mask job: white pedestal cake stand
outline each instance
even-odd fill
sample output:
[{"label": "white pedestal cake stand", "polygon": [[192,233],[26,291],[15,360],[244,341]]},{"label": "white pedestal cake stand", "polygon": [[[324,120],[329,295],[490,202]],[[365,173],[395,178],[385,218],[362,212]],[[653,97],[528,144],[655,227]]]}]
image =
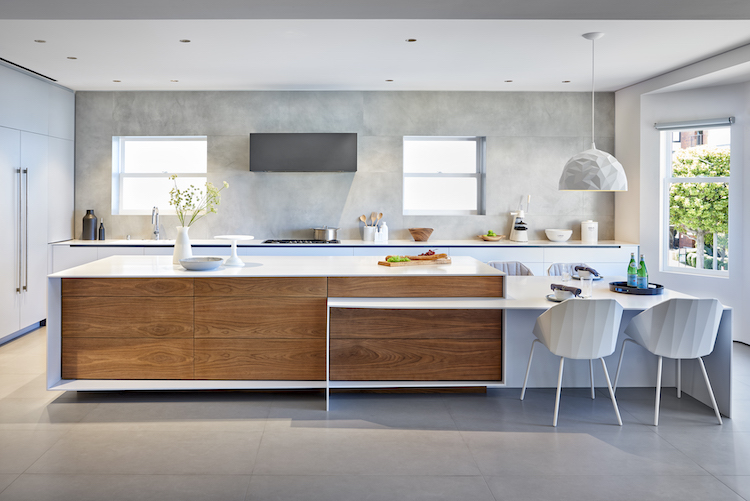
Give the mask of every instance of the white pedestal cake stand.
[{"label": "white pedestal cake stand", "polygon": [[225,266],[235,266],[240,267],[244,266],[243,261],[238,257],[237,250],[237,242],[240,241],[251,240],[255,238],[253,236],[245,235],[222,235],[213,237],[216,239],[223,240],[232,240],[231,249],[231,256],[224,262]]}]

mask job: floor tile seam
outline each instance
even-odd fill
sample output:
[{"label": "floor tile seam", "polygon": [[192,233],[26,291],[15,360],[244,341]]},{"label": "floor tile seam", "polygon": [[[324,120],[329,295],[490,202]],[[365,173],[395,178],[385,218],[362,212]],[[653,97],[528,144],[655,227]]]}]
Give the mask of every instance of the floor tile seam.
[{"label": "floor tile seam", "polygon": [[[744,497],[743,496],[720,478],[714,475],[714,478],[721,483],[726,486],[729,490],[733,492],[741,499],[745,501],[748,501],[748,498]],[[743,476],[741,475],[721,475],[726,477],[735,476]]]},{"label": "floor tile seam", "polygon": [[[695,460],[688,455],[688,454],[678,447],[671,441],[666,438],[662,435],[658,433],[658,430],[654,430],[657,432],[657,436],[671,447],[687,460],[701,470],[706,472],[706,474],[715,477],[712,473],[702,466]],[[658,429],[658,426],[653,427]]]},{"label": "floor tile seam", "polygon": [[[467,439],[464,435],[465,431],[459,430],[459,432],[462,442],[467,449],[478,473],[484,478],[484,473],[478,461],[470,444]],[[485,481],[486,484],[486,478]],[[494,498],[494,493],[493,496]]]},{"label": "floor tile seam", "polygon": [[[13,484],[14,483],[20,478],[22,474],[21,473],[17,473],[15,478],[3,489],[0,489],[0,495],[1,497],[2,493],[9,489]],[[12,473],[8,475],[12,475],[15,473]]]}]

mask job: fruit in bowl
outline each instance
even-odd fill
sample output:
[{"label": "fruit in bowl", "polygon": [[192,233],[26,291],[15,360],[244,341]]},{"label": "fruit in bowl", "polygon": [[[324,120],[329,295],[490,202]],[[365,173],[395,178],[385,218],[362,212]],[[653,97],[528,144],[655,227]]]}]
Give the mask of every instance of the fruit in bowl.
[{"label": "fruit in bowl", "polygon": [[503,238],[504,238],[504,235],[500,235],[496,234],[493,230],[488,230],[487,234],[483,235],[479,235],[479,237],[486,241],[498,241]]},{"label": "fruit in bowl", "polygon": [[565,242],[571,237],[572,233],[572,229],[545,229],[545,233],[547,237],[550,241],[559,242]]}]

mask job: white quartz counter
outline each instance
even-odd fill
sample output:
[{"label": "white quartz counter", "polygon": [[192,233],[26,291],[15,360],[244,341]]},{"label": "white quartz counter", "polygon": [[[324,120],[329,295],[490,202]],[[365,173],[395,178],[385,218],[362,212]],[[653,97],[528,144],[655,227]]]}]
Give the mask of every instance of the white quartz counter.
[{"label": "white quartz counter", "polygon": [[427,265],[391,267],[378,265],[379,258],[370,256],[366,257],[338,256],[257,256],[240,258],[247,264],[243,267],[220,266],[217,270],[207,271],[189,271],[179,265],[172,265],[172,256],[113,256],[65,270],[49,275],[56,278],[146,278],[269,277],[344,276],[397,276],[412,275],[461,276],[480,276],[503,275],[502,272],[471,257],[460,256],[452,258],[452,265]]},{"label": "white quartz counter", "polygon": [[[432,240],[425,242],[420,242],[412,240],[390,240],[386,242],[367,242],[360,240],[342,240],[340,244],[264,244],[265,237],[237,243],[238,247],[338,247],[475,247],[483,248],[504,247],[569,247],[578,248],[582,247],[605,248],[638,245],[633,243],[613,240],[600,241],[594,244],[584,243],[579,240],[572,240],[565,242],[554,242],[547,240],[535,240],[527,243],[513,242],[506,239],[496,242],[488,242],[480,239]],[[174,240],[134,240],[114,239],[112,240],[71,240],[59,242],[52,245],[83,246],[169,247],[174,245]],[[229,247],[231,242],[224,240],[205,239],[207,240],[191,240],[191,246]]]}]

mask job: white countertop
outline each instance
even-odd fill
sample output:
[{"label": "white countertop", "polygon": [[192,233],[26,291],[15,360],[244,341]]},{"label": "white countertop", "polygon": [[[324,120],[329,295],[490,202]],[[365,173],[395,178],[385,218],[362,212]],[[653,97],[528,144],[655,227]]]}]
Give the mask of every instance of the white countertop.
[{"label": "white countertop", "polygon": [[301,257],[281,256],[266,256],[240,257],[247,265],[243,267],[220,266],[217,270],[207,271],[188,271],[181,266],[172,264],[172,256],[113,256],[51,274],[50,277],[71,278],[158,278],[255,277],[376,276],[428,275],[443,276],[484,276],[503,275],[502,272],[471,257],[453,257],[451,265],[427,265],[392,267],[377,265],[379,257],[323,256]]},{"label": "white countertop", "polygon": [[[412,240],[390,240],[386,242],[367,242],[360,240],[342,240],[340,244],[266,244],[262,242],[268,238],[257,238],[253,240],[237,242],[238,247],[412,247],[551,247],[610,247],[631,246],[638,245],[633,243],[613,240],[603,240],[595,244],[585,243],[579,240],[572,240],[565,242],[554,242],[547,240],[534,240],[527,243],[513,242],[506,239],[496,242],[489,242],[478,239],[432,240],[425,242],[419,242]],[[52,245],[101,246],[173,246],[175,240],[116,240],[71,240],[59,242]],[[230,246],[231,242],[224,240],[205,239],[207,240],[191,240],[191,246]]]}]

